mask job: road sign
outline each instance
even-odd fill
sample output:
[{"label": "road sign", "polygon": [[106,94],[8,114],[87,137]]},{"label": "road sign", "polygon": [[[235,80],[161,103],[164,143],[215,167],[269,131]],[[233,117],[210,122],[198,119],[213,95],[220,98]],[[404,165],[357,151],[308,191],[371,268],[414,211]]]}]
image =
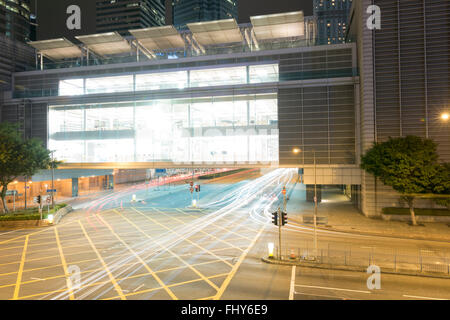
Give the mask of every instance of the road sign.
[{"label": "road sign", "polygon": [[192,193],[194,192],[194,188],[191,187],[190,190],[191,194]]},{"label": "road sign", "polygon": [[47,193],[53,193],[51,192],[55,193],[58,191],[55,189],[49,189],[48,188]]},{"label": "road sign", "polygon": [[163,174],[167,173],[167,169],[157,169],[156,168],[155,173],[161,174]]},{"label": "road sign", "polygon": [[51,197],[49,196],[46,198],[46,201],[49,205],[51,202]]},{"label": "road sign", "polygon": [[191,188],[192,187],[194,186],[194,182],[192,180],[190,183]]},{"label": "road sign", "polygon": [[10,190],[6,192],[6,196],[18,196],[18,194],[17,190]]}]

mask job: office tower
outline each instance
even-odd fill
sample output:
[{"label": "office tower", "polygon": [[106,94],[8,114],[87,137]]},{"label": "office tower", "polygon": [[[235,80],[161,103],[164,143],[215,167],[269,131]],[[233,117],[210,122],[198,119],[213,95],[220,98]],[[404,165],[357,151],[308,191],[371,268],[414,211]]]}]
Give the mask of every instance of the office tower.
[{"label": "office tower", "polygon": [[128,30],[165,25],[165,0],[142,0],[138,1],[134,0],[110,0],[108,1],[96,1],[96,29],[97,33],[111,32],[116,31],[123,35],[128,35]]},{"label": "office tower", "polygon": [[182,27],[189,23],[217,20],[228,19],[234,18],[236,21],[238,18],[238,0],[174,0],[173,5],[173,13],[174,25],[178,27]]},{"label": "office tower", "polygon": [[30,0],[11,0],[7,1],[3,0],[0,0],[0,35],[4,35],[8,39],[24,42],[28,41],[30,37]]},{"label": "office tower", "polygon": [[346,34],[348,27],[348,18],[352,2],[351,0],[314,0],[314,5],[313,10],[315,18],[316,16],[318,27],[318,44],[329,44],[344,43]]}]

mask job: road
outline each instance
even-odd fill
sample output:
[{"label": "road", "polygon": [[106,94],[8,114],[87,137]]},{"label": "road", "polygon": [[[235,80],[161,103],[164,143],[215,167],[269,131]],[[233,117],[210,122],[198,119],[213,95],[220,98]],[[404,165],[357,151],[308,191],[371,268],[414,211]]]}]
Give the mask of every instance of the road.
[{"label": "road", "polygon": [[[260,258],[267,254],[267,243],[277,240],[277,229],[270,224],[270,213],[278,204],[282,187],[294,180],[294,171],[279,169],[262,174],[257,171],[247,171],[209,183],[203,183],[197,208],[192,207],[188,184],[184,183],[158,188],[135,185],[84,203],[77,203],[75,211],[63,219],[59,225],[43,229],[21,230],[0,233],[0,299],[100,299],[104,300],[151,299],[251,299],[429,299],[450,299],[450,280],[382,274],[382,288],[376,291],[368,290],[366,284],[368,275],[364,273],[272,265],[264,264]],[[444,252],[450,247],[448,243],[367,237],[322,231],[319,237],[321,245],[328,243],[349,243],[363,247],[390,248],[396,247],[411,253],[419,247]],[[285,232],[285,242],[298,244],[311,242],[312,231],[294,223]],[[137,201],[131,202],[134,194]]]}]

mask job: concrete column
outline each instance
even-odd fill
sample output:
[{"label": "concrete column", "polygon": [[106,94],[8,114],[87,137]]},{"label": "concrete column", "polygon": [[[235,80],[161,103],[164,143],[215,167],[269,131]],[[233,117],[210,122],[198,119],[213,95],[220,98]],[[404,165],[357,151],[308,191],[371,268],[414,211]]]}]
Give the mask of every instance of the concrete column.
[{"label": "concrete column", "polygon": [[78,197],[79,191],[78,182],[79,182],[78,178],[72,178],[72,197]]}]

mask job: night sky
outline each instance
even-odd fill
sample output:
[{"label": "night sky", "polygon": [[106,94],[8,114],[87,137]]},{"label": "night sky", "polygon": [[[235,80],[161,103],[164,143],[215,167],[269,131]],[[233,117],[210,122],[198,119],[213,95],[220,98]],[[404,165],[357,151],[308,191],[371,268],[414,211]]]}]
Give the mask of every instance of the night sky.
[{"label": "night sky", "polygon": [[[38,17],[38,40],[57,38],[63,36],[72,40],[75,35],[89,34],[96,33],[95,26],[95,1],[92,0],[32,0],[32,7],[34,11],[36,1],[39,3],[37,15]],[[313,0],[239,0],[239,23],[245,23],[250,21],[249,16],[304,10],[305,16],[312,15],[312,6]],[[66,9],[71,4],[76,4],[80,6],[82,11],[82,30],[78,31],[69,31],[65,26],[66,16],[67,18]]]}]

